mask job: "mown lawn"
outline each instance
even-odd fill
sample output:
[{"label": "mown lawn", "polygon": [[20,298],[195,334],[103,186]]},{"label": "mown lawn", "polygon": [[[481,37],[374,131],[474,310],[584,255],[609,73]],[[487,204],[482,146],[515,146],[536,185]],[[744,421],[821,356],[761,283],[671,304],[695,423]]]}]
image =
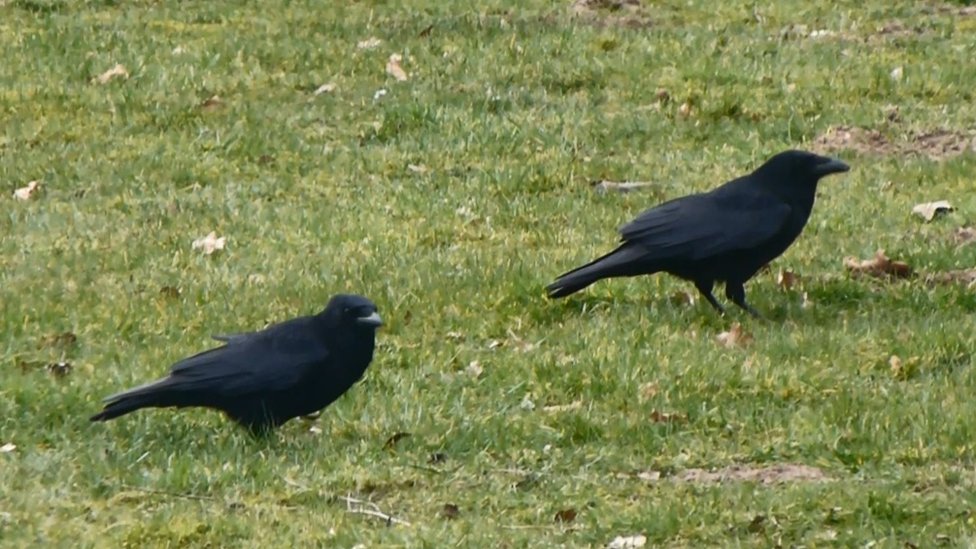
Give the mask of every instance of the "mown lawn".
[{"label": "mown lawn", "polygon": [[[644,1],[642,8],[574,12],[569,1],[406,2],[6,0],[0,4],[0,543],[12,547],[551,547],[600,547],[619,536],[646,536],[647,547],[782,546],[969,547],[976,543],[976,294],[965,282],[934,283],[933,276],[976,266],[976,248],[960,230],[976,217],[976,70],[976,9],[958,4],[878,0],[847,2]],[[789,147],[831,152],[852,165],[852,172],[824,180],[810,223],[798,243],[746,287],[752,304],[772,319],[761,323],[734,309],[723,319],[701,301],[686,303],[690,284],[664,276],[603,282],[565,301],[547,302],[541,290],[554,276],[611,249],[617,226],[658,201],[713,187]],[[145,411],[105,425],[87,422],[105,395],[162,375],[173,361],[214,344],[209,334],[249,329],[318,310],[337,292],[357,292],[376,300],[387,323],[367,378],[315,421],[293,421],[268,440],[255,440],[212,411]],[[916,276],[900,281],[851,276],[844,257],[870,258],[879,249],[914,268]],[[602,179],[653,183],[632,193],[597,193],[589,183]],[[914,204],[946,199],[955,209],[928,222],[910,213]],[[213,230],[227,246],[209,257],[190,244]],[[726,347],[715,338],[737,323],[753,340]],[[405,523],[386,524],[343,497],[364,501]],[[407,80],[399,81],[384,68],[397,53]],[[41,184],[27,201],[13,195],[32,180]],[[800,275],[794,286],[776,284],[781,269]]]}]

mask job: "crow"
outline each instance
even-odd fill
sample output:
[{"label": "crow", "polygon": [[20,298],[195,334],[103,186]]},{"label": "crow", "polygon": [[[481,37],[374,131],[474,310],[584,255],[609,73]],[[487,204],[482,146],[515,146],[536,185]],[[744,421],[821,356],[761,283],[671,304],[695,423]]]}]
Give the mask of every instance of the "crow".
[{"label": "crow", "polygon": [[645,275],[662,271],[692,282],[709,303],[721,314],[725,312],[711,292],[716,281],[724,281],[727,298],[756,318],[762,316],[745,301],[744,283],[765,265],[783,253],[800,234],[811,213],[819,180],[824,176],[849,170],[849,166],[839,160],[803,151],[791,150],[776,154],[750,174],[735,179],[710,191],[677,198],[645,211],[632,221],[619,229],[622,243],[613,251],[561,276],[546,288],[549,298],[560,298],[572,294],[603,278]]},{"label": "crow", "polygon": [[90,421],[106,421],[146,407],[204,407],[222,411],[231,419],[253,433],[266,432],[296,417],[311,414],[331,404],[361,378],[373,357],[376,329],[383,324],[375,304],[366,298],[355,295],[335,295],[320,314],[292,319],[255,332],[212,337],[226,344],[182,360],[173,365],[168,376],[157,381],[108,397],[101,412],[91,417]]}]

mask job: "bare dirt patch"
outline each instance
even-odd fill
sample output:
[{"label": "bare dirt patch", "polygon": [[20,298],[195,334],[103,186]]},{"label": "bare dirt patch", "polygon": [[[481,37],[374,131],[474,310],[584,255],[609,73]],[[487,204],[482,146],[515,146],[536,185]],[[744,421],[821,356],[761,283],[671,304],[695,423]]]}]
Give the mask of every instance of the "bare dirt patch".
[{"label": "bare dirt patch", "polygon": [[925,132],[909,134],[906,140],[898,142],[892,141],[876,130],[853,126],[834,126],[813,140],[813,145],[823,152],[830,152],[842,150],[851,150],[863,154],[914,154],[926,156],[934,160],[944,160],[968,152],[976,152],[976,138],[971,133],[941,129]]},{"label": "bare dirt patch", "polygon": [[652,20],[643,9],[640,0],[574,0],[571,5],[571,12],[580,20],[599,27],[612,26],[634,28],[646,28],[652,25]]},{"label": "bare dirt patch", "polygon": [[739,464],[714,470],[696,469],[687,469],[677,474],[672,478],[676,481],[703,484],[716,484],[734,482],[754,482],[766,485],[801,482],[824,482],[832,478],[819,468],[801,464],[751,465]]},{"label": "bare dirt patch", "polygon": [[663,475],[658,471],[647,471],[638,473],[636,477],[641,480],[649,482],[656,482],[664,480],[679,482],[701,484],[719,484],[737,482],[754,482],[767,485],[802,482],[821,482],[833,480],[829,475],[819,468],[801,464],[784,463],[763,465],[747,464],[737,464],[716,469],[689,468],[671,475]]}]

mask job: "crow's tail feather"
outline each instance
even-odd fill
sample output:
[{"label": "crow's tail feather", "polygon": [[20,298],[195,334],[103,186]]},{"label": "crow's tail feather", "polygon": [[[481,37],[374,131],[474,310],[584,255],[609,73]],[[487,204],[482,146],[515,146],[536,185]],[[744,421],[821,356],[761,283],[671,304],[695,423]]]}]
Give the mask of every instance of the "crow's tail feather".
[{"label": "crow's tail feather", "polygon": [[164,407],[185,405],[182,392],[172,386],[171,379],[167,378],[114,395],[106,399],[106,403],[102,411],[90,417],[90,421],[107,421],[140,409],[150,407]]},{"label": "crow's tail feather", "polygon": [[[625,244],[613,251],[582,266],[561,275],[551,284],[546,287],[548,297],[552,299],[560,298],[573,294],[602,279],[607,278],[625,276],[632,276],[636,274],[650,274],[656,270],[645,266],[647,251]],[[640,265],[639,272],[635,269]]]}]

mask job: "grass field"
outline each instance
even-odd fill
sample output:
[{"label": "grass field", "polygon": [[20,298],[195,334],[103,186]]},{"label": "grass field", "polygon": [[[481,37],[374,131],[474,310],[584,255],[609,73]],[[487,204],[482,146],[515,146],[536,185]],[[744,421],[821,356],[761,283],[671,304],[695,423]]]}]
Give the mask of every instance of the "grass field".
[{"label": "grass field", "polygon": [[[968,547],[976,546],[976,294],[966,283],[933,283],[931,277],[976,265],[976,244],[960,244],[960,230],[976,216],[976,70],[976,10],[960,4],[879,0],[834,3],[663,1],[620,10],[573,10],[567,1],[407,2],[0,0],[0,544],[6,547],[601,547],[618,536],[646,536],[647,546]],[[722,319],[704,303],[681,300],[690,284],[664,276],[603,282],[568,300],[547,302],[541,290],[554,276],[611,249],[616,227],[660,200],[711,188],[789,147],[831,152],[852,165],[852,172],[824,180],[810,223],[796,245],[746,287],[752,304],[772,319],[758,322],[734,308]],[[386,321],[368,376],[313,423],[294,420],[268,440],[255,440],[214,412],[143,411],[105,425],[87,422],[105,395],[162,375],[173,361],[213,344],[209,334],[248,329],[319,310],[338,291],[371,296]],[[853,276],[844,270],[844,257],[870,258],[879,249],[915,268],[916,277],[899,281]],[[927,223],[910,212],[915,204],[945,199],[956,209]],[[589,183],[600,180],[652,182],[638,191],[598,193]],[[227,238],[225,250],[207,256],[190,244],[211,231]],[[736,323],[753,339],[729,348],[715,339]],[[393,53],[402,55],[403,82],[384,69]],[[801,276],[792,289],[776,284],[781,269]],[[12,196],[32,180],[41,184],[27,201]],[[388,524],[346,497],[405,522]]]}]

